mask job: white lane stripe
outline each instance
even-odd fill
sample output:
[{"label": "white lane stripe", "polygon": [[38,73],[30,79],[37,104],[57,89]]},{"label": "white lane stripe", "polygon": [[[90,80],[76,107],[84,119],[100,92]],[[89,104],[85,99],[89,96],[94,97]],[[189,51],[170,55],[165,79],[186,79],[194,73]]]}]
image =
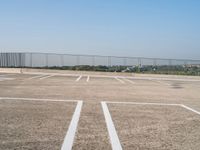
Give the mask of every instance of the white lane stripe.
[{"label": "white lane stripe", "polygon": [[47,76],[46,76],[39,78],[41,80],[49,78],[54,76],[56,75],[49,75]]},{"label": "white lane stripe", "polygon": [[147,103],[143,102],[145,103],[139,102],[118,102],[110,101],[106,101],[106,103],[115,104],[127,104],[140,105],[158,105],[171,106],[181,106],[181,104],[166,103]]},{"label": "white lane stripe", "polygon": [[116,80],[123,84],[125,83],[125,82],[117,77],[115,77]]},{"label": "white lane stripe", "polygon": [[153,105],[168,106],[179,106],[191,111],[195,113],[200,115],[200,112],[194,109],[183,104],[179,104],[169,103],[148,103],[134,102],[117,102],[109,101],[105,101],[105,103],[116,104],[126,104],[141,105]]},{"label": "white lane stripe", "polygon": [[74,139],[78,124],[79,120],[82,107],[83,102],[81,101],[80,100],[77,104],[76,108],[71,121],[66,135],[64,139],[64,142],[63,142],[61,150],[71,150],[73,145]]},{"label": "white lane stripe", "polygon": [[12,78],[0,77],[0,81],[13,80],[16,78]]},{"label": "white lane stripe", "polygon": [[124,78],[124,80],[132,84],[135,84],[135,82],[128,79]]},{"label": "white lane stripe", "polygon": [[109,134],[111,144],[112,148],[112,150],[122,150],[122,147],[119,140],[115,127],[113,122],[109,111],[107,106],[106,102],[101,102],[102,107],[106,123],[108,132]]},{"label": "white lane stripe", "polygon": [[0,77],[13,76],[13,74],[0,74]]},{"label": "white lane stripe", "polygon": [[77,83],[82,77],[82,75],[80,75],[76,80]]},{"label": "white lane stripe", "polygon": [[42,74],[44,75],[38,75],[24,80],[30,80],[38,78],[45,76],[47,75]]},{"label": "white lane stripe", "polygon": [[90,76],[87,76],[87,80],[85,81],[89,82],[90,78]]},{"label": "white lane stripe", "polygon": [[80,100],[69,100],[55,99],[44,99],[30,98],[21,98],[7,97],[0,97],[0,100],[16,100],[31,101],[48,101],[52,102],[50,101],[55,102],[77,102]]},{"label": "white lane stripe", "polygon": [[4,77],[0,77],[0,79],[7,80],[12,80],[16,78],[10,78]]},{"label": "white lane stripe", "polygon": [[193,112],[200,115],[200,112],[195,110],[194,109],[182,104],[181,106],[184,108]]}]

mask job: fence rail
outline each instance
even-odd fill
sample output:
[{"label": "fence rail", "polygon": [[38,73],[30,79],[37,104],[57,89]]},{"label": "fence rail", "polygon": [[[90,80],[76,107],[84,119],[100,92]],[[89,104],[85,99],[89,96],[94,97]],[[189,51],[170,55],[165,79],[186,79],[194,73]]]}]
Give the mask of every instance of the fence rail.
[{"label": "fence rail", "polygon": [[65,54],[43,53],[0,53],[0,67],[49,67],[76,66],[80,65],[99,66],[150,66],[160,66],[165,65],[169,66],[178,65],[196,65],[200,66],[200,60],[178,59],[170,59],[154,58],[132,57],[123,57],[109,56],[87,55],[77,55]]}]

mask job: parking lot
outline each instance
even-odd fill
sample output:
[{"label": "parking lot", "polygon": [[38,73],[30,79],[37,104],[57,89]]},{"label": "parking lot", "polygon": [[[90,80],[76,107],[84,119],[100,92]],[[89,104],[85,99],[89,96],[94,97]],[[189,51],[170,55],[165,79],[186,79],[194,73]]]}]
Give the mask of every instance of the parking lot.
[{"label": "parking lot", "polygon": [[200,145],[200,77],[195,77],[160,75],[146,75],[114,73],[101,73],[85,72],[67,71],[35,70],[28,71],[26,70],[21,73],[16,73],[0,72],[0,119],[1,123],[0,134],[0,149],[72,149],[153,149],[181,149],[199,149]]}]

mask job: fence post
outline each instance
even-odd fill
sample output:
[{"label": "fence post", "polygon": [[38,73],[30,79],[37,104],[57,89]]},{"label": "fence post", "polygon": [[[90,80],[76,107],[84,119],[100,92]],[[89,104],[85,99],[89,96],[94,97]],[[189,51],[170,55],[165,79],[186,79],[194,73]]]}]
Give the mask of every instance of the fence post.
[{"label": "fence post", "polygon": [[61,63],[61,67],[65,66],[64,65],[64,59],[62,54],[60,54]]},{"label": "fence post", "polygon": [[19,53],[19,66],[21,69],[22,65],[22,53]]},{"label": "fence post", "polygon": [[138,58],[138,66],[141,67],[141,58]]},{"label": "fence post", "polygon": [[123,58],[123,62],[124,64],[122,65],[127,66],[127,58],[125,57]]},{"label": "fence post", "polygon": [[5,58],[6,62],[6,67],[8,67],[8,53],[6,53],[6,60]]},{"label": "fence post", "polygon": [[2,65],[1,66],[2,62],[1,64],[2,57],[0,52],[0,54],[0,68]]},{"label": "fence post", "polygon": [[48,67],[48,52],[46,55],[46,67]]},{"label": "fence post", "polygon": [[167,60],[169,61],[169,66],[173,65],[172,64],[172,60],[171,59]]},{"label": "fence post", "polygon": [[108,63],[108,66],[111,66],[112,64],[111,60],[112,62],[111,57],[112,56],[109,56],[107,57],[108,61],[107,59]]},{"label": "fence post", "polygon": [[95,60],[95,56],[92,56],[92,63],[94,67],[96,65]]},{"label": "fence post", "polygon": [[81,56],[77,55],[77,65],[81,64],[80,63],[80,57]]},{"label": "fence post", "polygon": [[185,59],[184,64],[186,66],[188,64],[186,60]]},{"label": "fence post", "polygon": [[30,67],[32,68],[33,67],[32,62],[32,53],[30,53]]},{"label": "fence post", "polygon": [[153,61],[153,65],[156,66],[157,66],[157,59],[154,59]]}]

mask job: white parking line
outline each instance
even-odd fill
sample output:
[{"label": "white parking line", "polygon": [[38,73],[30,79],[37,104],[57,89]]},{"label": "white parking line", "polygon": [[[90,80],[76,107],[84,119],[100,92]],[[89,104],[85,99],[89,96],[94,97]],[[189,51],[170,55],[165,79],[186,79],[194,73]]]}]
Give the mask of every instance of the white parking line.
[{"label": "white parking line", "polygon": [[131,80],[124,78],[124,80],[132,84],[135,84],[135,82]]},{"label": "white parking line", "polygon": [[109,111],[106,103],[105,102],[101,102],[102,107],[106,123],[108,132],[109,133],[110,143],[111,141],[112,150],[122,150],[122,147],[119,140],[115,127],[113,122]]},{"label": "white parking line", "polygon": [[45,99],[31,98],[27,98],[21,97],[23,98],[17,97],[19,98],[13,97],[0,97],[0,100],[16,100],[31,101],[47,101],[52,102],[50,101],[55,102],[77,102],[81,100],[70,100],[56,99]]},{"label": "white parking line", "polygon": [[116,80],[123,84],[125,84],[125,82],[117,77],[115,77]]},{"label": "white parking line", "polygon": [[115,104],[127,104],[140,105],[162,105],[166,106],[164,105],[175,106],[179,106],[182,104],[178,104],[166,103],[152,103],[138,102],[121,102],[109,101],[105,101],[106,103]]},{"label": "white parking line", "polygon": [[43,76],[47,76],[43,74],[44,75],[38,75],[24,80],[30,80],[43,77]]},{"label": "white parking line", "polygon": [[82,77],[82,75],[80,75],[76,80],[77,83]]},{"label": "white parking line", "polygon": [[85,81],[89,82],[90,78],[90,76],[87,76],[87,80]]},{"label": "white parking line", "polygon": [[14,80],[16,78],[10,78],[4,77],[0,77],[0,81],[10,80]]},{"label": "white parking line", "polygon": [[104,103],[117,104],[127,104],[131,105],[129,104],[138,105],[150,105],[165,106],[176,106],[183,107],[183,108],[191,111],[195,113],[200,115],[200,112],[194,109],[183,104],[179,104],[169,103],[152,103],[138,102],[120,102],[108,101],[104,101]]},{"label": "white parking line", "polygon": [[49,78],[54,76],[56,75],[49,75],[39,78],[41,80]]},{"label": "white parking line", "polygon": [[193,112],[200,115],[200,112],[195,110],[194,109],[182,104],[181,106],[184,108]]},{"label": "white parking line", "polygon": [[76,108],[71,121],[66,135],[64,139],[64,142],[63,142],[61,150],[71,150],[73,145],[74,139],[78,124],[79,120],[82,107],[83,102],[81,101],[80,100],[77,104]]},{"label": "white parking line", "polygon": [[10,74],[0,74],[0,77],[3,77],[10,76]]}]

